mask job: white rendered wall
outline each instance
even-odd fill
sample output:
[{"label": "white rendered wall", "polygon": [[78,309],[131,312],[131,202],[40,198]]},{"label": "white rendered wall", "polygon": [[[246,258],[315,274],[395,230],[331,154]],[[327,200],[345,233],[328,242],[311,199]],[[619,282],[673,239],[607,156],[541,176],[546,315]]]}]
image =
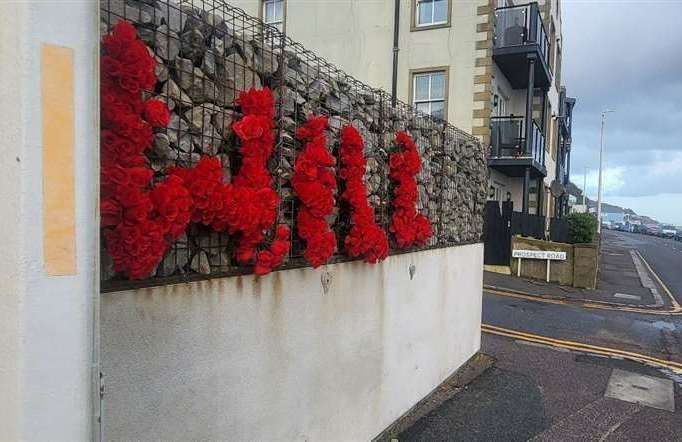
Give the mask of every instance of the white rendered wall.
[{"label": "white rendered wall", "polygon": [[[91,376],[93,304],[96,294],[97,213],[98,137],[97,74],[96,68],[98,49],[97,2],[31,1],[4,2],[0,3],[0,198],[2,204],[0,227],[3,237],[0,258],[0,419],[0,440],[53,441],[77,441],[91,439]],[[76,275],[50,276],[45,272],[43,252],[43,207],[40,57],[43,42],[73,49],[74,77],[75,142],[74,146],[76,247]]]},{"label": "white rendered wall", "polygon": [[[392,75],[394,0],[337,0],[333,1],[287,0],[286,33],[309,49],[340,67],[345,71],[372,86],[391,92]],[[471,134],[473,123],[472,115],[473,105],[476,34],[476,25],[480,20],[477,14],[477,8],[481,1],[451,1],[451,25],[446,28],[412,31],[411,25],[413,1],[401,0],[400,21],[399,62],[397,92],[398,99],[409,103],[410,70],[448,66],[449,85],[447,117],[450,123]],[[229,4],[243,8],[248,14],[258,17],[260,13],[260,0],[229,0]]]},{"label": "white rendered wall", "polygon": [[[359,262],[337,264],[326,266],[332,278],[328,293],[324,295],[321,283],[322,269],[285,270],[260,278],[245,276],[102,295],[102,358],[107,392],[104,399],[104,440],[370,440],[414,405],[479,350],[480,340],[483,245],[477,244],[393,256],[375,267]],[[410,279],[410,265],[415,265],[414,279]]]}]

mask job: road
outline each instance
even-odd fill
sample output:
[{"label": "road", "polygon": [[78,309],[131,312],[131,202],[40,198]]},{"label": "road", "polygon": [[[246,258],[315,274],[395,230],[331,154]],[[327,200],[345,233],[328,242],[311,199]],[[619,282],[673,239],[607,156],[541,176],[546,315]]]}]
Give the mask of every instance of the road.
[{"label": "road", "polygon": [[605,231],[604,234],[606,240],[638,250],[653,268],[658,275],[680,303],[682,304],[682,242],[669,239],[624,232]]},{"label": "road", "polygon": [[[488,292],[484,295],[483,323],[514,330],[559,339],[568,340],[642,353],[659,358],[682,363],[682,315],[660,315],[626,312],[614,310],[588,309],[578,306],[545,303],[540,300],[528,300],[496,295]],[[603,235],[604,243],[618,244],[639,251],[678,301],[682,300],[682,242],[623,232],[605,231]]]},{"label": "road", "polygon": [[[682,360],[682,312],[670,306],[629,310],[615,304],[594,306],[583,302],[564,302],[538,297],[521,297],[484,290],[482,351],[496,358],[495,366],[398,436],[399,441],[467,440],[543,441],[568,440],[632,441],[648,440],[682,441],[682,376]],[[604,231],[601,243],[614,257],[605,267],[603,286],[640,294],[642,286],[628,258],[630,249],[638,251],[678,302],[682,303],[682,242],[620,232]],[[613,389],[624,386],[628,394],[613,396]],[[619,271],[619,264],[629,268]]]}]

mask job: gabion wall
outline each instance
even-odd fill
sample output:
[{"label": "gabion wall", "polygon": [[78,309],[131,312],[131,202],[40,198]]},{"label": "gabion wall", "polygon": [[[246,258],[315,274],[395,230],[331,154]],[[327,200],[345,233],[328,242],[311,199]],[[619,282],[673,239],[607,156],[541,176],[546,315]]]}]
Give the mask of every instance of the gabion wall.
[{"label": "gabion wall", "polygon": [[[186,167],[196,164],[203,154],[220,156],[228,178],[239,166],[238,145],[230,124],[240,118],[235,102],[240,92],[255,87],[270,87],[275,94],[277,110],[277,144],[269,166],[282,199],[278,222],[293,226],[296,204],[290,184],[295,158],[302,146],[293,135],[310,113],[329,116],[329,148],[338,156],[339,131],[344,125],[351,124],[363,134],[368,160],[366,178],[370,204],[374,207],[378,222],[388,231],[390,220],[391,183],[388,178],[388,159],[396,133],[406,129],[418,145],[424,168],[418,176],[418,207],[432,222],[434,234],[426,248],[439,248],[481,241],[487,186],[487,168],[483,150],[476,139],[443,121],[419,113],[412,107],[400,102],[392,107],[390,95],[358,81],[261,21],[219,0],[173,2],[157,0],[101,0],[101,35],[106,34],[117,21],[123,19],[132,22],[156,59],[158,81],[156,89],[147,93],[165,101],[173,113],[170,126],[155,133],[153,149],[147,155],[158,178],[163,178],[165,168],[175,165]],[[228,235],[214,232],[191,224],[186,233],[171,249],[149,280],[128,282],[111,271],[111,262],[102,244],[102,290],[108,291],[251,272],[251,268],[239,267],[232,258],[233,243]],[[329,220],[337,234],[340,249],[332,262],[344,261],[343,237],[348,228],[348,215],[337,208]],[[302,246],[294,235],[291,254],[282,269],[307,265],[301,256]]]}]

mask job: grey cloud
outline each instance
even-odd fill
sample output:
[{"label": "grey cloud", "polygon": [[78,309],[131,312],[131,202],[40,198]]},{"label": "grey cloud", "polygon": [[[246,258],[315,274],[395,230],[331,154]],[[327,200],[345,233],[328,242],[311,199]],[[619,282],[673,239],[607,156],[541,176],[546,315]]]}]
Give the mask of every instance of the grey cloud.
[{"label": "grey cloud", "polygon": [[624,185],[617,195],[639,196],[667,192],[682,193],[682,186],[669,176],[654,169],[661,167],[661,158],[676,158],[682,151],[682,29],[679,25],[679,19],[682,15],[682,2],[661,1],[657,2],[581,2],[568,0],[563,4],[564,62],[563,80],[570,94],[579,98],[574,117],[572,169],[580,174],[585,166],[596,167],[598,159],[600,112],[604,107],[614,107],[618,112],[609,115],[607,125],[608,166],[624,168]]}]

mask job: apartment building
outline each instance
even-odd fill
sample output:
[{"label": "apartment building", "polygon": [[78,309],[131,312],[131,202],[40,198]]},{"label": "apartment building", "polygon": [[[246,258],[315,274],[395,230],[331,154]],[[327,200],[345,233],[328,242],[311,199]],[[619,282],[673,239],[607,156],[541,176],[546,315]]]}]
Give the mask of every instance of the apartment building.
[{"label": "apartment building", "polygon": [[529,3],[507,0],[232,0],[232,4],[278,28],[359,79],[379,88],[392,92],[399,100],[411,103],[421,111],[440,117],[480,138],[489,149],[490,186],[489,200],[512,200],[516,211],[553,217],[567,213],[568,196],[564,191],[570,173],[571,115],[576,100],[568,97],[561,81],[562,49],[562,30],[560,0],[545,0]]}]

